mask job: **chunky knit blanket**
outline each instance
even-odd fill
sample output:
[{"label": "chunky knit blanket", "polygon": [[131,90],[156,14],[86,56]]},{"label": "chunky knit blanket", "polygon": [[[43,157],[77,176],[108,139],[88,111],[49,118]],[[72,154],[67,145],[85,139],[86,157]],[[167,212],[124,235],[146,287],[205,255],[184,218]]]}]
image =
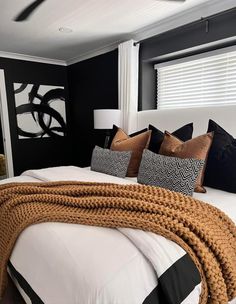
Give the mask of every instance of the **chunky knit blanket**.
[{"label": "chunky knit blanket", "polygon": [[67,182],[52,182],[48,183],[16,183],[0,185],[0,294],[2,298],[7,282],[7,276],[6,271],[7,263],[19,234],[29,225],[48,221],[55,222],[64,222],[107,227],[124,227],[135,228],[153,232],[161,235],[176,242],[188,252],[200,272],[202,280],[202,291],[200,303],[214,303],[223,304],[236,297],[236,228],[233,222],[223,213],[215,207],[184,195],[160,188],[141,185],[125,185],[98,183]]}]

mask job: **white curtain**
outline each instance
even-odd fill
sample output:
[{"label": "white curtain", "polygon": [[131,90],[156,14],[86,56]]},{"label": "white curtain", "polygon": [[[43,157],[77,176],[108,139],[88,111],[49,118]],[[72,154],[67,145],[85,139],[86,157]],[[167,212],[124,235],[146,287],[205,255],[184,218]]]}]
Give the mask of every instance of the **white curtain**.
[{"label": "white curtain", "polygon": [[137,130],[137,122],[138,100],[138,78],[139,56],[139,44],[134,45],[135,41],[134,40],[130,40],[120,44],[118,48],[119,52],[119,61],[118,65],[119,75],[118,89],[119,101],[119,108],[121,111],[121,126],[127,133],[131,133]]}]

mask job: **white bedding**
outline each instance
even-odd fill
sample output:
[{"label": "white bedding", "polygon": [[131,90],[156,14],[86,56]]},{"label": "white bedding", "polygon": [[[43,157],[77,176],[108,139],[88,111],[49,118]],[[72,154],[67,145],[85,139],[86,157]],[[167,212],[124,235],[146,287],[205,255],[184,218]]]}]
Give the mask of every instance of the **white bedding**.
[{"label": "white bedding", "polygon": [[[18,239],[11,256],[10,260],[13,265],[19,271],[34,290],[41,298],[44,303],[53,304],[141,304],[158,283],[156,278],[167,269],[165,264],[172,263],[185,254],[184,250],[174,243],[152,233],[129,229],[112,229],[60,223],[44,223],[31,226],[24,231]],[[2,183],[9,182],[74,180],[121,183],[122,184],[135,183],[135,181],[121,179],[103,174],[76,167],[69,166],[37,170],[28,170],[22,176],[0,182]],[[236,223],[236,210],[235,195],[212,189],[208,189],[208,194],[196,194],[195,197],[209,202],[220,208],[230,216]],[[199,296],[201,289],[200,283],[192,292],[189,297],[182,304],[194,304],[199,302]],[[31,303],[27,296],[23,294],[27,303]],[[160,262],[162,257],[166,263]],[[172,246],[170,251],[167,247]]]}]

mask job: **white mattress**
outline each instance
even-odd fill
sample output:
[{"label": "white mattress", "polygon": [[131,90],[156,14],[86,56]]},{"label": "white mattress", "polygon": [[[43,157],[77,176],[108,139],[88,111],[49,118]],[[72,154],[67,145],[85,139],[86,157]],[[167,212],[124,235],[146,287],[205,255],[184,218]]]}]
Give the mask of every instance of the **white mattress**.
[{"label": "white mattress", "polygon": [[[43,302],[51,304],[140,304],[158,283],[155,270],[147,258],[142,253],[128,238],[121,230],[60,223],[44,223],[31,226],[23,231],[17,241],[11,256],[10,261],[31,285],[36,293],[42,297]],[[26,171],[22,176],[6,180],[0,183],[11,182],[37,181],[48,180],[75,180],[126,183],[135,183],[134,179],[126,180],[74,167],[60,167],[51,169]],[[236,222],[236,195],[208,188],[206,194],[193,194],[196,198],[206,201],[221,209]],[[193,304],[198,303],[199,289],[195,294],[184,304]],[[25,294],[26,303],[31,303]]]}]

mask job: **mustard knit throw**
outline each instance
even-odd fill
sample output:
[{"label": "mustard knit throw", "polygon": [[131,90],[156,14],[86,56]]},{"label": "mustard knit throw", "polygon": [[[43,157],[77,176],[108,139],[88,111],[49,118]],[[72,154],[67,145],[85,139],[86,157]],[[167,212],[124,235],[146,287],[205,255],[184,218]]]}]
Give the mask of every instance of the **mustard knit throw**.
[{"label": "mustard knit throw", "polygon": [[106,227],[127,227],[140,229],[153,232],[161,235],[176,242],[188,252],[195,263],[201,275],[202,281],[202,291],[200,303],[223,304],[236,297],[236,226],[224,213],[210,205],[184,195],[161,188],[141,185],[125,185],[98,183],[76,182],[53,182],[49,183],[19,183],[0,185],[0,294],[2,298],[7,282],[7,276],[6,267],[17,238],[22,231],[31,224],[46,222],[64,222]]}]

